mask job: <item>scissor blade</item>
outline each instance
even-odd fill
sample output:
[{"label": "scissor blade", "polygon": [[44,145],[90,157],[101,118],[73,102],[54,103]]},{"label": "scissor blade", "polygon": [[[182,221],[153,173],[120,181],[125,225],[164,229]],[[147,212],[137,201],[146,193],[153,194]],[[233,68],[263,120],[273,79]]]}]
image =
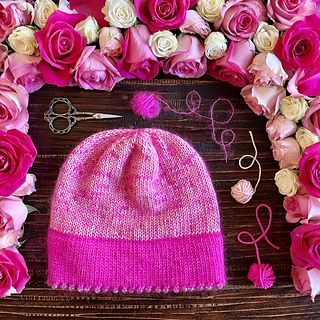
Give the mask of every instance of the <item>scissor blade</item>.
[{"label": "scissor blade", "polygon": [[101,113],[97,113],[93,115],[92,118],[97,119],[109,119],[122,118],[122,116],[121,115],[107,114]]}]

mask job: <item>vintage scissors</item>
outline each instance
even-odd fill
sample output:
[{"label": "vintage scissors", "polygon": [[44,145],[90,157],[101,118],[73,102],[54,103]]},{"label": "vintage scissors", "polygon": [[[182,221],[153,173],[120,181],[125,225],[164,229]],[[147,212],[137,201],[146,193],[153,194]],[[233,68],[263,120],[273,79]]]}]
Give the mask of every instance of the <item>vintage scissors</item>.
[{"label": "vintage scissors", "polygon": [[[99,113],[83,112],[78,112],[69,99],[65,98],[54,98],[49,105],[49,109],[44,114],[44,119],[49,123],[49,127],[54,134],[58,134],[62,135],[70,132],[72,128],[77,122],[85,120],[89,120],[114,119],[123,117],[119,115]],[[59,129],[54,126],[54,122],[58,119],[63,119],[68,122],[67,127],[63,129]],[[54,107],[57,103],[67,105],[68,108],[66,112],[60,113],[55,112]]]}]

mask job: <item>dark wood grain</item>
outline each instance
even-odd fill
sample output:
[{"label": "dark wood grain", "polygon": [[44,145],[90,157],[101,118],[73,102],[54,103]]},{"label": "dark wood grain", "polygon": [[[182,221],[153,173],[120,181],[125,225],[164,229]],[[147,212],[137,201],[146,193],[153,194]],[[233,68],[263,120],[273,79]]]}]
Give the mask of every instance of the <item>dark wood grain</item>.
[{"label": "dark wood grain", "polygon": [[[127,81],[118,84],[112,93],[84,91],[77,88],[59,88],[46,86],[30,97],[30,132],[39,153],[32,171],[38,176],[37,193],[27,198],[27,202],[38,208],[40,212],[30,214],[27,221],[25,235],[27,241],[21,249],[30,270],[31,279],[23,294],[0,300],[0,318],[7,319],[38,318],[111,319],[266,319],[277,317],[284,319],[319,319],[320,309],[317,303],[312,304],[309,297],[301,297],[293,288],[290,273],[291,264],[289,252],[291,225],[286,222],[281,197],[274,186],[273,177],[278,167],[271,154],[269,141],[265,132],[265,119],[255,116],[244,103],[239,94],[240,90],[231,86],[209,80],[189,80],[162,79],[151,82]],[[225,239],[226,266],[228,274],[228,286],[221,291],[189,294],[147,294],[143,295],[105,294],[82,294],[49,289],[46,285],[47,265],[46,239],[49,220],[49,211],[50,199],[60,167],[72,148],[89,135],[100,130],[121,127],[159,127],[176,133],[191,142],[208,164],[218,195]],[[137,90],[149,90],[161,94],[169,103],[183,107],[186,93],[195,88],[203,97],[201,108],[202,113],[207,112],[214,99],[221,97],[228,98],[234,104],[236,111],[233,121],[228,127],[236,132],[236,140],[230,152],[230,160],[225,164],[222,151],[211,139],[207,122],[176,115],[164,109],[158,119],[145,121],[133,114],[129,107],[130,98]],[[248,281],[246,277],[249,266],[255,261],[254,248],[240,245],[235,238],[239,231],[246,229],[256,234],[260,232],[255,219],[254,208],[263,201],[273,206],[274,218],[269,236],[272,241],[282,248],[277,252],[264,243],[260,242],[262,258],[273,266],[277,279],[275,286],[268,290],[256,290]],[[52,98],[60,96],[69,98],[81,111],[108,112],[124,115],[122,119],[110,121],[80,122],[69,135],[59,136],[52,134],[43,118],[43,114]],[[250,179],[254,182],[257,177],[257,167],[245,172],[238,168],[238,158],[244,154],[253,152],[248,131],[253,130],[259,152],[259,158],[263,169],[262,180],[256,195],[248,205],[239,205],[230,197],[230,187],[241,178]],[[216,116],[221,119],[226,116],[222,106],[218,106]]]}]

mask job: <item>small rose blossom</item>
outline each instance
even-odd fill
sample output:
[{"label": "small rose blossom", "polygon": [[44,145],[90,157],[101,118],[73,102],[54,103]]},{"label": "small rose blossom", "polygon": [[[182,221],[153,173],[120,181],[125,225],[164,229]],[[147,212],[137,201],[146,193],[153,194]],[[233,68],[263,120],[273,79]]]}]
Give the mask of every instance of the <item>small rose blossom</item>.
[{"label": "small rose blossom", "polygon": [[297,291],[304,295],[310,294],[311,292],[310,281],[308,273],[308,270],[305,268],[301,268],[293,265],[292,267],[291,276],[293,280],[293,283]]},{"label": "small rose blossom", "polygon": [[197,4],[196,9],[200,16],[207,21],[212,23],[219,19],[221,17],[221,13],[224,3],[225,5],[225,0],[198,0]]},{"label": "small rose blossom", "polygon": [[99,26],[94,17],[88,16],[85,20],[81,21],[75,26],[75,30],[76,30],[87,40],[87,44],[90,44],[95,42],[98,40],[98,36]]},{"label": "small rose blossom", "polygon": [[259,23],[259,26],[253,38],[253,41],[256,47],[259,52],[269,52],[273,51],[275,47],[279,37],[279,31],[274,27],[275,26],[269,25],[267,23],[263,21]]},{"label": "small rose blossom", "polygon": [[282,66],[281,61],[274,54],[270,53],[261,53],[256,55],[248,69],[249,73],[253,74],[254,80],[254,84],[257,86],[261,85],[263,86],[276,85],[283,86],[284,82],[288,77]]},{"label": "small rose blossom", "polygon": [[266,129],[270,141],[282,140],[294,134],[297,130],[297,124],[293,121],[286,118],[282,115],[277,115],[276,117],[270,118],[266,124]]},{"label": "small rose blossom", "polygon": [[18,196],[21,197],[29,195],[35,192],[36,192],[35,184],[36,180],[37,180],[35,175],[33,174],[29,174],[29,172],[26,176],[26,180],[25,181],[13,194],[14,196]]},{"label": "small rose blossom", "polygon": [[318,98],[313,99],[303,118],[302,119],[302,123],[305,128],[320,136],[320,97],[316,97]]},{"label": "small rose blossom", "polygon": [[0,250],[10,247],[14,246],[16,247],[20,246],[19,239],[22,235],[22,230],[8,230],[10,231],[5,231],[0,237]]},{"label": "small rose blossom", "polygon": [[210,60],[215,60],[223,57],[225,54],[227,50],[227,40],[223,34],[224,33],[218,32],[211,32],[205,40],[204,45],[205,43],[205,53],[206,57]]},{"label": "small rose blossom", "polygon": [[53,13],[58,9],[55,3],[51,0],[36,0],[35,5],[35,14],[34,23],[40,28],[44,28],[48,19],[52,13]]},{"label": "small rose blossom", "polygon": [[8,38],[8,42],[12,49],[18,53],[19,53],[30,56],[35,54],[38,47],[37,42],[35,38],[35,28],[31,27],[22,26],[17,28],[10,34]]},{"label": "small rose blossom", "polygon": [[207,61],[204,52],[204,47],[197,37],[189,35],[182,34],[178,40],[179,45],[177,50],[173,53],[170,56],[164,63],[163,68],[163,73],[175,75],[181,78],[198,78],[204,75],[207,69]]},{"label": "small rose blossom", "polygon": [[149,45],[154,55],[160,58],[163,58],[168,57],[178,49],[178,41],[176,37],[171,31],[166,30],[164,31],[159,31],[149,36]]},{"label": "small rose blossom", "polygon": [[7,60],[8,54],[8,47],[4,44],[0,43],[0,72],[3,72],[4,69],[3,69],[6,58]]},{"label": "small rose blossom", "polygon": [[296,223],[300,221],[304,221],[307,219],[309,210],[309,201],[310,195],[307,194],[301,195],[298,194],[292,197],[285,197],[283,203],[283,207],[285,208],[286,212],[286,218],[287,222],[292,223]]},{"label": "small rose blossom", "polygon": [[41,57],[34,56],[30,56],[17,53],[12,53],[7,59],[5,63],[5,69],[2,77],[7,79],[13,83],[22,85],[28,93],[32,93],[40,89],[44,85],[44,81],[41,73],[39,69],[39,64],[41,60]]},{"label": "small rose blossom", "polygon": [[303,127],[301,127],[297,130],[296,135],[296,139],[302,149],[303,150],[304,150],[308,147],[320,141],[320,137],[307,129]]},{"label": "small rose blossom", "polygon": [[277,188],[278,186],[279,192],[280,194],[285,195],[290,197],[294,196],[297,192],[299,186],[298,181],[298,176],[296,172],[296,171],[288,169],[282,169],[276,173],[274,178]]},{"label": "small rose blossom", "polygon": [[106,56],[113,57],[119,57],[122,52],[122,47],[124,40],[124,38],[122,34],[120,29],[115,27],[104,27],[100,30],[99,35],[99,44],[101,53],[105,54]]},{"label": "small rose blossom", "polygon": [[290,169],[294,169],[298,167],[299,162],[301,153],[300,152],[300,147],[297,141],[293,138],[289,137],[282,140],[273,141],[272,144],[273,156],[275,160],[280,162],[279,163],[280,169],[284,169],[285,168]]},{"label": "small rose blossom", "polygon": [[186,18],[184,22],[180,27],[180,31],[184,33],[194,34],[198,34],[200,37],[205,38],[208,36],[211,30],[209,25],[207,21],[206,21],[194,10],[188,10],[186,14]]},{"label": "small rose blossom", "polygon": [[241,94],[247,104],[252,110],[252,111],[258,115],[264,114],[265,117],[270,118],[278,113],[280,108],[280,102],[282,98],[286,95],[285,89],[281,86],[259,86],[247,85],[241,90]]},{"label": "small rose blossom", "polygon": [[304,116],[309,107],[307,101],[303,98],[295,98],[290,96],[286,96],[281,100],[280,105],[280,110],[283,115],[288,119],[292,120],[296,122],[300,121]]}]

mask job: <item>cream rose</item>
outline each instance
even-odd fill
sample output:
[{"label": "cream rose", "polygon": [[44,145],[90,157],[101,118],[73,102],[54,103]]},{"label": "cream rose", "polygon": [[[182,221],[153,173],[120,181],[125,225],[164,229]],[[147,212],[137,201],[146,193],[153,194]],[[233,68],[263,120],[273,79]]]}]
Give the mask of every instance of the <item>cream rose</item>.
[{"label": "cream rose", "polygon": [[279,36],[279,32],[274,26],[270,25],[269,25],[265,22],[260,22],[259,26],[253,38],[253,41],[258,51],[262,53],[264,52],[268,52],[273,51],[274,48],[278,40]]},{"label": "cream rose", "polygon": [[294,98],[290,96],[287,96],[282,99],[280,103],[280,110],[285,117],[290,120],[293,120],[297,122],[301,120],[305,114],[309,106],[308,105],[307,101],[303,98]]},{"label": "cream rose", "polygon": [[274,179],[277,187],[278,187],[280,194],[285,195],[290,197],[295,195],[298,189],[298,176],[296,172],[296,171],[288,169],[282,169],[276,173]]},{"label": "cream rose", "polygon": [[28,55],[34,55],[36,52],[38,47],[37,42],[34,35],[36,29],[30,26],[21,26],[12,31],[8,38],[8,42],[12,49],[18,53]]},{"label": "cream rose", "polygon": [[196,8],[197,11],[201,17],[209,22],[214,22],[220,18],[222,8],[225,2],[224,0],[198,0]]},{"label": "cream rose", "polygon": [[124,38],[122,34],[120,29],[115,27],[104,27],[100,30],[99,35],[99,44],[101,53],[105,54],[107,56],[115,57],[120,55],[122,52],[122,47],[124,40]]},{"label": "cream rose", "polygon": [[56,4],[51,0],[37,0],[35,4],[35,16],[34,21],[36,25],[40,28],[44,28],[46,24],[47,20],[51,14],[55,12],[58,8]]},{"label": "cream rose", "polygon": [[134,6],[132,2],[128,0],[107,0],[102,10],[105,15],[105,19],[111,24],[109,25],[120,28],[128,28],[134,25],[136,21],[137,17],[136,11]]},{"label": "cream rose", "polygon": [[211,32],[205,40],[204,45],[205,43],[205,54],[208,59],[213,60],[218,59],[224,56],[226,52],[227,48],[227,40],[223,34],[224,33],[218,32]]},{"label": "cream rose", "polygon": [[307,129],[303,127],[301,127],[297,130],[296,135],[296,139],[302,149],[303,150],[309,146],[314,144],[320,141],[320,140],[319,136],[318,136]]},{"label": "cream rose", "polygon": [[166,31],[159,31],[149,36],[149,45],[154,55],[161,58],[166,57],[167,57],[172,53],[176,51],[178,47],[178,41],[175,35],[170,31],[164,30]]},{"label": "cream rose", "polygon": [[95,18],[91,16],[89,16],[84,20],[80,21],[75,27],[75,28],[78,32],[82,34],[82,36],[86,39],[88,44],[90,44],[95,42],[98,40],[98,36],[99,26]]}]

